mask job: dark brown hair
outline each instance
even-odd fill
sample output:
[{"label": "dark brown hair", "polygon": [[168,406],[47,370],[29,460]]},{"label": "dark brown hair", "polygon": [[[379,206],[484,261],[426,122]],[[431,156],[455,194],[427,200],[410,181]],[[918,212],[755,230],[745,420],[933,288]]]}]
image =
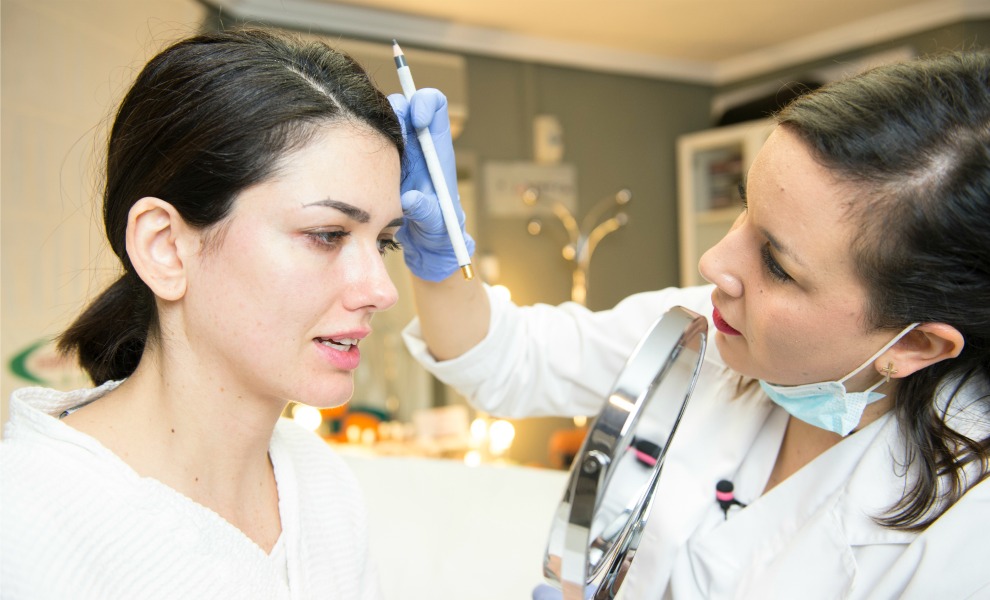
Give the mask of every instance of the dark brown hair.
[{"label": "dark brown hair", "polygon": [[[849,209],[861,231],[853,250],[860,277],[868,291],[867,324],[878,329],[900,329],[913,322],[948,323],[962,334],[965,345],[959,357],[941,361],[900,380],[893,408],[906,440],[908,465],[898,465],[908,477],[904,497],[877,521],[894,529],[921,530],[933,522],[971,487],[987,477],[990,466],[990,402],[987,397],[990,378],[990,149],[990,53],[983,51],[949,53],[879,68],[802,96],[778,113],[778,122],[801,137],[821,164],[862,192]],[[947,417],[960,409],[961,402],[969,402],[972,431],[960,431],[949,425]],[[958,393],[965,387],[967,398]]]}]

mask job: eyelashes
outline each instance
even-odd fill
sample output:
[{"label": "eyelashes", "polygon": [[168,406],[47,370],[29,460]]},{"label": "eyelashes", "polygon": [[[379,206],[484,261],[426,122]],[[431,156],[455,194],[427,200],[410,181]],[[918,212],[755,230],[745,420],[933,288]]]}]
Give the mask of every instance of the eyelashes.
[{"label": "eyelashes", "polygon": [[385,239],[379,240],[379,252],[383,255],[403,249],[400,243],[394,239],[388,238],[390,239]]},{"label": "eyelashes", "polygon": [[319,243],[329,248],[338,248],[351,233],[344,231],[320,231],[318,232],[312,232],[308,234]]},{"label": "eyelashes", "polygon": [[771,250],[770,243],[766,242],[761,248],[761,256],[764,267],[769,276],[775,280],[781,282],[786,282],[792,280],[791,276],[785,271],[773,256]]},{"label": "eyelashes", "polygon": [[[761,259],[765,272],[774,280],[782,283],[792,281],[794,279],[788,274],[774,257],[769,242],[765,242],[760,249]],[[744,182],[738,185],[738,191],[744,212],[748,210],[748,203],[746,190]]]},{"label": "eyelashes", "polygon": [[[308,235],[315,239],[317,243],[329,250],[334,250],[338,248],[351,236],[351,232],[340,230],[328,231],[310,232]],[[387,254],[401,249],[401,244],[393,238],[388,237],[378,239],[378,251],[383,256]]]}]

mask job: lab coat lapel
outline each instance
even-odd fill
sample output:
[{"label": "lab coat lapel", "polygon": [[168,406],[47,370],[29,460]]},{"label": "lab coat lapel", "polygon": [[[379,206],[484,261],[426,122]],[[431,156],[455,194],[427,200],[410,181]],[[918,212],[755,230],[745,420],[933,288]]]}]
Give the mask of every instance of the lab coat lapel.
[{"label": "lab coat lapel", "polygon": [[[891,491],[900,489],[891,479],[889,442],[896,429],[892,419],[885,417],[836,446],[719,526],[689,542],[688,550],[679,560],[690,562],[687,571],[693,574],[693,588],[700,598],[799,598],[814,589],[816,597],[840,598],[847,594],[855,582],[856,568],[853,546],[869,543],[908,543],[914,536],[885,529],[872,522],[870,516],[881,513],[894,499]],[[688,579],[675,582],[675,597],[690,597]]]},{"label": "lab coat lapel", "polygon": [[907,483],[893,466],[908,464],[904,455],[904,442],[900,439],[896,418],[892,415],[887,415],[859,463],[851,475],[842,495],[836,503],[835,514],[851,547],[875,544],[907,544],[914,540],[918,534],[882,527],[874,521],[874,517],[882,516],[899,500]]}]

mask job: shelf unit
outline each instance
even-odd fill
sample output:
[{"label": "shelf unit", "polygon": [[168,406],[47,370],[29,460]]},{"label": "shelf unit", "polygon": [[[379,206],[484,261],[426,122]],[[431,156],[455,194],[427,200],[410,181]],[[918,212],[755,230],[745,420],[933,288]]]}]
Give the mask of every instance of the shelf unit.
[{"label": "shelf unit", "polygon": [[774,124],[769,120],[756,120],[683,135],[677,139],[679,237],[681,286],[691,286],[705,283],[698,271],[698,262],[703,253],[716,244],[728,231],[742,209],[738,189],[756,154],[771,132]]}]

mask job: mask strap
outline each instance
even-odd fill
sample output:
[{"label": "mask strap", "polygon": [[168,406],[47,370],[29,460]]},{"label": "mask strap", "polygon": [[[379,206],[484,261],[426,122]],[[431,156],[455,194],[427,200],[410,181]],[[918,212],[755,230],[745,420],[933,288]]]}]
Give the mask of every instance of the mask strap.
[{"label": "mask strap", "polygon": [[[871,357],[867,359],[864,363],[844,377],[838,383],[843,383],[864,369],[877,358],[920,324],[919,321],[908,326],[898,334]],[[880,386],[885,380],[880,381],[864,391],[871,392]]]}]

